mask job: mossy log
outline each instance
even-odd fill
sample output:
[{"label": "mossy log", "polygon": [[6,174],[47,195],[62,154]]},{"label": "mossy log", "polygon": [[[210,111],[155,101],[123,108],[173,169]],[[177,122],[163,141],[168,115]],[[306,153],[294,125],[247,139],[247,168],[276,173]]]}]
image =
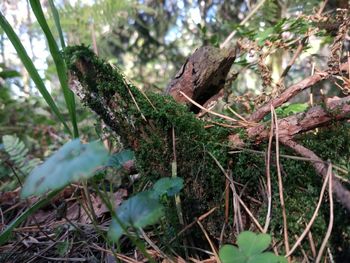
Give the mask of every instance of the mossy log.
[{"label": "mossy log", "polygon": [[[199,120],[190,112],[186,106],[178,103],[171,96],[160,94],[144,93],[138,89],[125,78],[121,71],[95,56],[88,48],[81,46],[66,48],[65,57],[70,73],[70,85],[73,90],[84,103],[99,115],[104,122],[118,135],[124,147],[134,149],[136,158],[136,165],[143,178],[153,181],[161,177],[168,177],[172,175],[172,163],[176,158],[177,175],[185,179],[185,188],[183,192],[182,204],[186,216],[185,220],[189,222],[216,206],[222,204],[221,199],[225,190],[225,177],[218,167],[213,157],[226,167],[227,162],[227,139],[230,131],[220,126],[204,127],[208,124]],[[217,234],[220,226],[211,226],[206,226]]]},{"label": "mossy log", "polygon": [[[164,94],[144,93],[127,80],[119,69],[98,58],[94,53],[84,46],[68,47],[63,53],[70,73],[70,85],[72,89],[85,104],[98,114],[101,118],[119,137],[124,146],[135,151],[137,168],[144,179],[153,181],[160,177],[172,176],[172,164],[176,160],[177,174],[185,180],[185,188],[182,194],[182,203],[185,214],[185,221],[190,222],[215,207],[220,207],[205,223],[205,227],[214,237],[219,239],[224,217],[223,199],[226,188],[224,172],[219,168],[218,163],[227,170],[233,158],[228,155],[229,145],[241,146],[249,141],[255,144],[267,141],[269,132],[268,124],[256,123],[270,112],[271,106],[277,107],[287,101],[298,92],[328,77],[335,72],[315,75],[289,88],[278,97],[260,108],[248,118],[247,127],[236,129],[229,125],[214,125],[198,119],[189,109],[194,109],[192,103],[181,104],[186,101],[180,94],[201,98],[202,105],[219,91],[218,85],[221,85],[227,74],[229,67],[234,62],[234,52],[224,52],[216,58],[223,63],[213,63],[220,72],[218,79],[211,74],[206,74],[207,80],[200,79],[208,87],[214,88],[215,92],[209,93],[200,89],[197,75],[193,68],[195,60],[188,59],[179,75],[169,84],[167,92],[174,97]],[[281,142],[300,154],[315,159],[312,151],[305,151],[293,142],[293,137],[300,133],[322,125],[327,125],[336,120],[348,119],[350,110],[348,104],[349,98],[334,99],[322,107],[318,106],[309,110],[305,113],[279,120]],[[259,192],[258,175],[265,175],[265,158],[250,159],[244,154],[234,161],[235,178],[245,178],[244,184],[249,185],[254,180],[251,191]],[[295,177],[285,188],[288,195],[287,202],[296,210],[295,218],[302,216],[295,205],[301,200],[306,203],[307,194],[293,188],[304,187],[305,167],[298,166],[297,172],[294,164],[288,163],[284,166],[291,168]],[[350,210],[350,194],[334,177],[335,192],[342,205]],[[313,164],[317,171],[324,176],[325,164],[318,158]],[[185,76],[190,83],[182,86],[180,76]],[[317,198],[318,191],[310,193],[310,198]],[[308,183],[314,184],[314,177],[309,176]],[[231,239],[233,231],[226,231],[227,237]],[[312,208],[314,203],[313,199],[307,203]],[[217,123],[224,122],[220,119],[212,119]],[[275,230],[279,231],[278,223],[275,223]],[[224,55],[229,56],[229,60],[223,60]],[[308,136],[305,143],[311,141]],[[340,70],[348,67],[343,65]]]}]

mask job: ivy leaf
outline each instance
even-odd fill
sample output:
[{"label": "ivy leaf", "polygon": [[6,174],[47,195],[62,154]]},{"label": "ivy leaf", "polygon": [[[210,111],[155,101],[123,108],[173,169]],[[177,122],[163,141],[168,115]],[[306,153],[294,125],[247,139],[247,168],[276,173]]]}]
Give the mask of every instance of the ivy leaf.
[{"label": "ivy leaf", "polygon": [[221,247],[219,253],[220,261],[221,259],[222,263],[243,263],[247,262],[248,259],[246,255],[243,253],[236,247],[232,245],[225,245]]},{"label": "ivy leaf", "polygon": [[123,202],[121,206],[116,209],[116,215],[120,222],[114,218],[110,227],[109,232],[109,236],[113,241],[118,241],[121,236],[125,234],[123,227],[127,228],[131,227],[136,229],[145,227],[152,224],[156,223],[163,214],[163,207],[156,198],[153,198],[150,191],[146,191],[138,194],[134,196]]},{"label": "ivy leaf", "polygon": [[160,179],[154,184],[152,194],[154,198],[158,198],[165,194],[170,197],[173,196],[179,192],[183,187],[183,179],[178,177],[174,178],[173,178],[165,177],[167,178],[162,178]]},{"label": "ivy leaf", "polygon": [[118,153],[111,155],[107,163],[107,166],[110,166],[115,168],[118,169],[122,168],[125,163],[134,159],[135,158],[134,153],[133,151],[129,150],[125,150]]},{"label": "ivy leaf", "polygon": [[105,164],[108,158],[108,153],[102,144],[96,141],[88,144],[82,144],[78,138],[67,143],[62,147],[42,164],[33,170],[28,177],[24,185],[20,197],[25,198],[31,195],[40,195],[50,190],[59,189],[73,182],[88,178],[94,175],[94,172],[99,168]]},{"label": "ivy leaf", "polygon": [[255,233],[248,231],[244,231],[238,236],[237,243],[239,247],[239,249],[243,252],[248,256],[259,254],[268,248],[270,243],[271,243],[271,237],[267,234],[260,234],[256,235]]}]

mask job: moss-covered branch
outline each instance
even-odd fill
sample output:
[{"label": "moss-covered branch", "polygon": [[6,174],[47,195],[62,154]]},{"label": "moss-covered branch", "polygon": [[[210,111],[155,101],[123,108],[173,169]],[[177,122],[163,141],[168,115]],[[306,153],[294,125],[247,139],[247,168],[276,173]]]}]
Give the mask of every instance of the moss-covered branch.
[{"label": "moss-covered branch", "polygon": [[[229,131],[221,127],[217,126],[207,129],[205,127],[206,123],[196,119],[195,115],[189,112],[186,106],[178,104],[172,97],[160,94],[145,94],[128,82],[119,69],[114,67],[95,56],[93,52],[84,46],[68,47],[64,54],[69,69],[71,86],[74,91],[84,103],[98,114],[101,118],[120,138],[125,147],[131,148],[135,151],[137,168],[147,180],[152,180],[162,176],[171,176],[171,164],[176,153],[178,176],[185,178],[186,186],[184,193],[184,210],[189,221],[217,205],[218,200],[225,189],[224,176],[208,153],[213,154],[225,167],[227,158],[227,149],[220,144],[227,142]],[[172,131],[173,127],[175,132],[175,154],[173,150],[173,142]],[[215,230],[221,226],[214,226]]]}]

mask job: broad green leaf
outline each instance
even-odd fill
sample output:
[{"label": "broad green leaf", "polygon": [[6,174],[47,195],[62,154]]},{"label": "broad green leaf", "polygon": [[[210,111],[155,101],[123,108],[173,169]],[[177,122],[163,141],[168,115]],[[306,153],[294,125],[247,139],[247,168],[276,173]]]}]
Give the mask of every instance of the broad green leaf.
[{"label": "broad green leaf", "polygon": [[174,178],[165,177],[167,178],[162,178],[157,181],[154,185],[152,189],[152,194],[155,198],[159,198],[161,196],[165,194],[170,197],[176,195],[183,187],[183,179],[178,177]]},{"label": "broad green leaf", "polygon": [[163,214],[163,206],[159,203],[158,199],[152,197],[149,191],[145,191],[138,194],[123,202],[121,206],[116,209],[116,218],[113,219],[109,231],[109,236],[113,241],[118,241],[121,236],[125,234],[124,229],[131,227],[136,229],[145,227],[152,224],[156,223]]},{"label": "broad green leaf", "polygon": [[51,109],[55,114],[67,130],[69,134],[72,134],[63,116],[56,105],[50,94],[47,90],[45,86],[43,81],[40,76],[32,61],[28,55],[20,40],[9,23],[0,11],[0,26],[4,31],[9,39],[16,50],[17,54],[21,60],[24,66],[41,94]]},{"label": "broad green leaf", "polygon": [[287,259],[283,257],[279,256],[277,256],[271,252],[266,252],[261,254],[255,255],[249,258],[246,262],[249,263],[287,263]]},{"label": "broad green leaf", "polygon": [[245,255],[236,247],[232,245],[225,245],[221,247],[219,251],[219,256],[222,263],[243,263],[247,262],[248,259],[246,255]]},{"label": "broad green leaf", "polygon": [[258,234],[258,235],[252,232],[248,231],[245,231],[239,234],[237,241],[237,246],[238,244],[239,248],[245,255],[249,256],[259,254],[268,248],[271,242],[271,237],[267,234]]},{"label": "broad green leaf", "polygon": [[74,132],[74,136],[75,138],[79,137],[78,132],[76,117],[75,101],[73,93],[68,86],[68,77],[66,65],[63,59],[62,55],[59,50],[56,42],[54,38],[48,25],[45,17],[39,0],[29,0],[30,4],[39,24],[43,31],[47,39],[48,44],[50,52],[55,64],[57,73],[61,86],[64,96],[67,107],[70,115],[73,126]]},{"label": "broad green leaf", "polygon": [[22,189],[21,196],[23,198],[33,195],[40,195],[50,190],[53,190],[61,188],[73,182],[77,182],[81,179],[85,179],[91,177],[97,169],[105,164],[108,158],[108,153],[102,144],[96,141],[88,144],[83,144],[76,138],[75,140],[68,142],[42,164],[34,169],[28,177]]},{"label": "broad green leaf", "polygon": [[125,163],[135,158],[134,153],[133,151],[129,150],[125,150],[118,153],[111,155],[107,163],[107,166],[110,166],[115,168],[118,169],[122,168]]}]

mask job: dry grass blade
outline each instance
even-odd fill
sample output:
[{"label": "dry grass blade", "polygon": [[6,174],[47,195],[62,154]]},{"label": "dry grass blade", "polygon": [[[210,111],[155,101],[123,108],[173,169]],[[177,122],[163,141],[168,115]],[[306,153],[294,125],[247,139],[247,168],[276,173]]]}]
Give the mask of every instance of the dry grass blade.
[{"label": "dry grass blade", "polygon": [[[270,167],[271,163],[271,153],[272,141],[273,137],[274,123],[273,118],[271,118],[271,124],[269,141],[268,146],[267,157],[266,170],[267,190],[268,208],[265,223],[263,231],[263,233],[266,233],[268,229],[271,218],[271,212],[272,198],[271,179]],[[271,105],[271,116],[273,116],[273,108]]]},{"label": "dry grass blade", "polygon": [[217,248],[216,250],[215,246],[211,240],[205,229],[201,223],[199,222],[201,221],[197,221],[197,223],[200,227],[206,238],[210,246],[215,257],[217,262],[220,263],[221,263],[220,259],[217,253]]},{"label": "dry grass blade", "polygon": [[329,174],[327,174],[327,176],[325,179],[321,189],[319,200],[313,215],[310,220],[303,232],[297,240],[289,252],[286,256],[289,256],[293,254],[296,249],[305,237],[309,232],[318,214],[323,198],[325,191],[329,178]]},{"label": "dry grass blade", "polygon": [[142,236],[147,243],[159,254],[162,258],[167,260],[167,262],[173,263],[175,262],[171,259],[162,251],[161,250],[147,235],[143,230],[142,228],[137,229],[139,230]]},{"label": "dry grass blade", "polygon": [[207,217],[215,211],[218,207],[215,207],[213,208],[204,214],[202,215],[197,219],[189,224],[180,231],[179,232],[176,236],[169,241],[169,244],[173,243],[178,237],[190,228],[198,222],[196,221],[201,221]]},{"label": "dry grass blade", "polygon": [[328,241],[332,231],[333,225],[334,216],[333,209],[333,202],[332,183],[332,165],[330,162],[327,173],[328,181],[329,190],[328,188],[329,195],[330,211],[330,216],[328,228],[324,239],[322,243],[317,257],[315,262],[317,263],[321,262],[321,260],[323,253]]},{"label": "dry grass blade", "polygon": [[181,90],[180,93],[183,96],[190,102],[202,110],[213,115],[229,121],[240,124],[243,127],[251,127],[256,125],[256,123],[252,122],[248,122],[240,121],[236,119],[230,117],[207,109],[193,100],[184,93]]},{"label": "dry grass blade", "polygon": [[[283,220],[283,224],[284,240],[286,253],[288,254],[290,249],[289,245],[288,230],[287,218],[285,205],[284,200],[283,191],[284,193],[280,166],[279,153],[279,130],[277,118],[277,115],[272,105],[271,106],[271,110],[273,114],[272,116],[274,120],[276,126],[275,129],[276,152],[276,164],[277,168],[278,184],[280,200],[281,207],[282,209]],[[291,260],[288,256],[288,262],[291,262]]]},{"label": "dry grass blade", "polygon": [[262,227],[258,221],[254,216],[252,213],[242,200],[237,194],[237,198],[240,203],[243,207],[252,220],[259,230],[259,231],[263,232],[264,231]]}]

